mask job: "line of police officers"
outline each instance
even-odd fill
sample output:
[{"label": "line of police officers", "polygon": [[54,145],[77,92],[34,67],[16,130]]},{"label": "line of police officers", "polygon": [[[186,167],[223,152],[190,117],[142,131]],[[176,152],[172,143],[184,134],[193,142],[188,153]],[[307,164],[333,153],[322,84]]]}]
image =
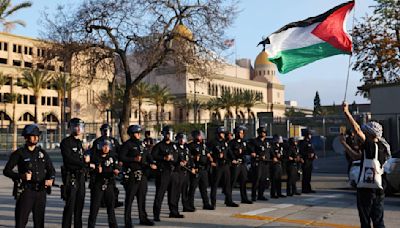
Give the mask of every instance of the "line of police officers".
[{"label": "line of police officers", "polygon": [[[166,125],[162,130],[163,139],[155,145],[149,135],[142,143],[141,136],[142,128],[138,125],[130,125],[127,131],[130,138],[121,145],[111,135],[112,127],[107,124],[101,125],[102,136],[96,139],[89,150],[84,149],[80,137],[84,130],[84,122],[78,118],[74,118],[69,121],[70,136],[63,139],[60,146],[63,159],[62,174],[61,196],[65,203],[62,222],[62,227],[71,227],[72,220],[76,228],[82,227],[82,213],[85,197],[85,182],[90,176],[90,211],[88,227],[95,227],[97,215],[102,202],[107,209],[109,227],[118,227],[114,209],[119,204],[116,180],[120,180],[125,190],[124,217],[125,227],[133,227],[131,211],[133,200],[137,200],[140,224],[152,226],[154,222],[149,219],[145,209],[148,186],[147,179],[152,169],[155,174],[155,182],[156,190],[153,207],[154,221],[160,221],[161,204],[167,191],[170,218],[184,218],[179,212],[179,200],[182,196],[183,212],[195,212],[194,200],[195,190],[199,188],[205,210],[214,210],[216,206],[216,195],[218,187],[222,185],[226,207],[239,207],[232,199],[232,188],[239,182],[241,203],[250,204],[257,200],[268,200],[264,195],[269,179],[271,184],[271,198],[286,197],[281,190],[282,167],[285,161],[287,173],[287,195],[300,194],[295,187],[299,172],[303,171],[302,192],[312,194],[311,184],[312,162],[316,157],[310,141],[312,135],[308,132],[298,148],[296,140],[291,139],[284,145],[281,137],[275,135],[271,144],[267,139],[266,127],[257,128],[258,137],[244,141],[246,128],[240,125],[234,129],[235,139],[229,139],[229,134],[223,126],[216,129],[216,138],[205,144],[203,133],[197,129],[192,132],[192,142],[188,143],[185,133],[177,133],[173,143],[173,129]],[[47,153],[37,145],[41,133],[37,125],[33,124],[25,127],[22,133],[27,143],[12,154],[4,169],[4,174],[15,181],[14,195],[17,199],[15,214],[16,227],[25,227],[32,210],[35,227],[44,227],[44,216],[46,200],[46,192],[50,193],[55,177],[55,170]],[[251,167],[252,177],[251,201],[248,197],[246,187],[248,176],[248,163]],[[208,197],[207,188],[211,184],[210,198]],[[13,171],[14,166],[18,166],[18,172]]]}]

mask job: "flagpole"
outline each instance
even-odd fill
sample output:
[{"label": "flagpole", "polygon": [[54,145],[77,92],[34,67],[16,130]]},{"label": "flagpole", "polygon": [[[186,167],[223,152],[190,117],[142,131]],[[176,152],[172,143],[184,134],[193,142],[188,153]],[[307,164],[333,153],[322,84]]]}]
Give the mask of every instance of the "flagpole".
[{"label": "flagpole", "polygon": [[[349,56],[348,63],[347,75],[346,80],[346,84],[345,89],[344,100],[343,100],[345,103],[347,96],[348,86],[349,78],[351,63],[352,51]],[[353,14],[352,27],[352,33],[354,29],[355,20],[356,6],[356,1],[354,0]]]},{"label": "flagpole", "polygon": [[234,58],[235,70],[235,75],[237,79],[237,66],[236,62],[237,58],[237,50],[236,41],[236,37],[234,37],[234,43],[235,51],[234,49],[235,53],[235,57],[234,55],[235,60]]}]

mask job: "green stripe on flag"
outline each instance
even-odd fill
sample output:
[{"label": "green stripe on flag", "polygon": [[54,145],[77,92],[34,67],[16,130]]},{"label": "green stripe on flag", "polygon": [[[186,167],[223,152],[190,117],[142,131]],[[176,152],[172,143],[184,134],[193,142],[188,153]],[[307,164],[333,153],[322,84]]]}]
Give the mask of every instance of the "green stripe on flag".
[{"label": "green stripe on flag", "polygon": [[286,50],[280,52],[275,56],[268,60],[275,63],[277,67],[279,72],[284,74],[289,72],[295,69],[303,66],[318,60],[324,58],[335,55],[342,54],[350,54],[352,53],[345,52],[334,47],[328,43],[324,42],[301,48]]}]

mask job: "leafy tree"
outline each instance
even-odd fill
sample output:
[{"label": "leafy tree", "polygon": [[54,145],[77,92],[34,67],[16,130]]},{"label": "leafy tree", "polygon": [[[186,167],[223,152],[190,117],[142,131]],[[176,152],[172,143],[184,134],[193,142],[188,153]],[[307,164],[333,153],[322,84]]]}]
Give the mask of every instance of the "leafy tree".
[{"label": "leafy tree", "polygon": [[314,107],[313,114],[316,118],[316,116],[320,116],[322,112],[320,97],[318,92],[317,90],[314,98]]},{"label": "leafy tree", "polygon": [[[60,7],[54,16],[46,15],[46,34],[44,38],[54,42],[52,49],[57,56],[73,57],[80,54],[87,56],[82,61],[82,65],[89,66],[88,69],[107,69],[111,71],[116,68],[123,75],[124,87],[123,103],[119,125],[119,130],[123,140],[128,138],[126,132],[131,112],[131,104],[135,86],[156,68],[162,65],[176,66],[176,74],[189,73],[198,77],[209,77],[217,69],[221,59],[221,51],[226,48],[223,44],[225,38],[225,31],[232,23],[237,13],[237,0],[204,0],[200,1],[190,0],[186,1],[178,0],[161,1],[157,0],[94,0],[82,2],[76,10]],[[115,64],[110,64],[111,60]]]},{"label": "leafy tree", "polygon": [[7,19],[11,16],[16,12],[22,9],[31,7],[32,3],[29,1],[25,1],[18,4],[12,7],[11,0],[0,0],[0,22],[3,26],[3,30],[7,32],[11,31],[15,26],[16,25],[20,25],[25,27],[25,22],[21,20],[8,21]]},{"label": "leafy tree", "polygon": [[251,108],[255,106],[258,103],[260,103],[260,99],[261,100],[259,95],[255,93],[248,90],[245,90],[242,95],[243,106],[247,109],[248,117],[248,121],[250,121]]},{"label": "leafy tree", "polygon": [[374,12],[372,16],[367,15],[355,25],[352,33],[353,41],[353,50],[355,59],[353,69],[362,72],[363,76],[361,80],[364,84],[359,89],[358,93],[365,97],[369,96],[368,92],[370,87],[377,83],[386,83],[398,81],[400,78],[400,14],[399,0],[375,0],[377,5],[373,6]]},{"label": "leafy tree", "polygon": [[229,92],[228,91],[224,91],[219,99],[219,103],[220,103],[222,108],[226,110],[225,118],[230,118],[228,117],[232,116],[231,108],[234,107],[234,99],[233,95]]},{"label": "leafy tree", "polygon": [[171,98],[171,96],[166,86],[162,87],[160,85],[156,84],[150,87],[150,99],[153,104],[156,105],[156,117],[157,125],[159,125],[160,121],[159,114],[160,116],[160,107],[161,109],[161,114],[163,114],[164,110],[164,106]]},{"label": "leafy tree", "polygon": [[28,89],[32,91],[35,99],[34,117],[35,121],[33,122],[38,123],[38,115],[37,111],[39,103],[39,101],[43,88],[46,88],[51,79],[51,75],[44,71],[36,69],[31,69],[33,70],[27,70],[23,72],[21,80],[21,85],[25,85]]}]

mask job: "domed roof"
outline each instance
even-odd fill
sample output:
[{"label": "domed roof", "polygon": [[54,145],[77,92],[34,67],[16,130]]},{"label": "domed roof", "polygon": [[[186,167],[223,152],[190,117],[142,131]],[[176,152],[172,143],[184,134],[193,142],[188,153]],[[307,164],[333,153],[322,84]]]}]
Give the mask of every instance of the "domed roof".
[{"label": "domed roof", "polygon": [[190,29],[189,29],[184,25],[180,23],[181,24],[179,24],[175,27],[173,31],[176,35],[189,40],[193,40],[193,34]]},{"label": "domed roof", "polygon": [[272,64],[268,59],[268,55],[264,50],[260,52],[256,58],[255,62],[255,66],[260,65],[267,65]]}]

